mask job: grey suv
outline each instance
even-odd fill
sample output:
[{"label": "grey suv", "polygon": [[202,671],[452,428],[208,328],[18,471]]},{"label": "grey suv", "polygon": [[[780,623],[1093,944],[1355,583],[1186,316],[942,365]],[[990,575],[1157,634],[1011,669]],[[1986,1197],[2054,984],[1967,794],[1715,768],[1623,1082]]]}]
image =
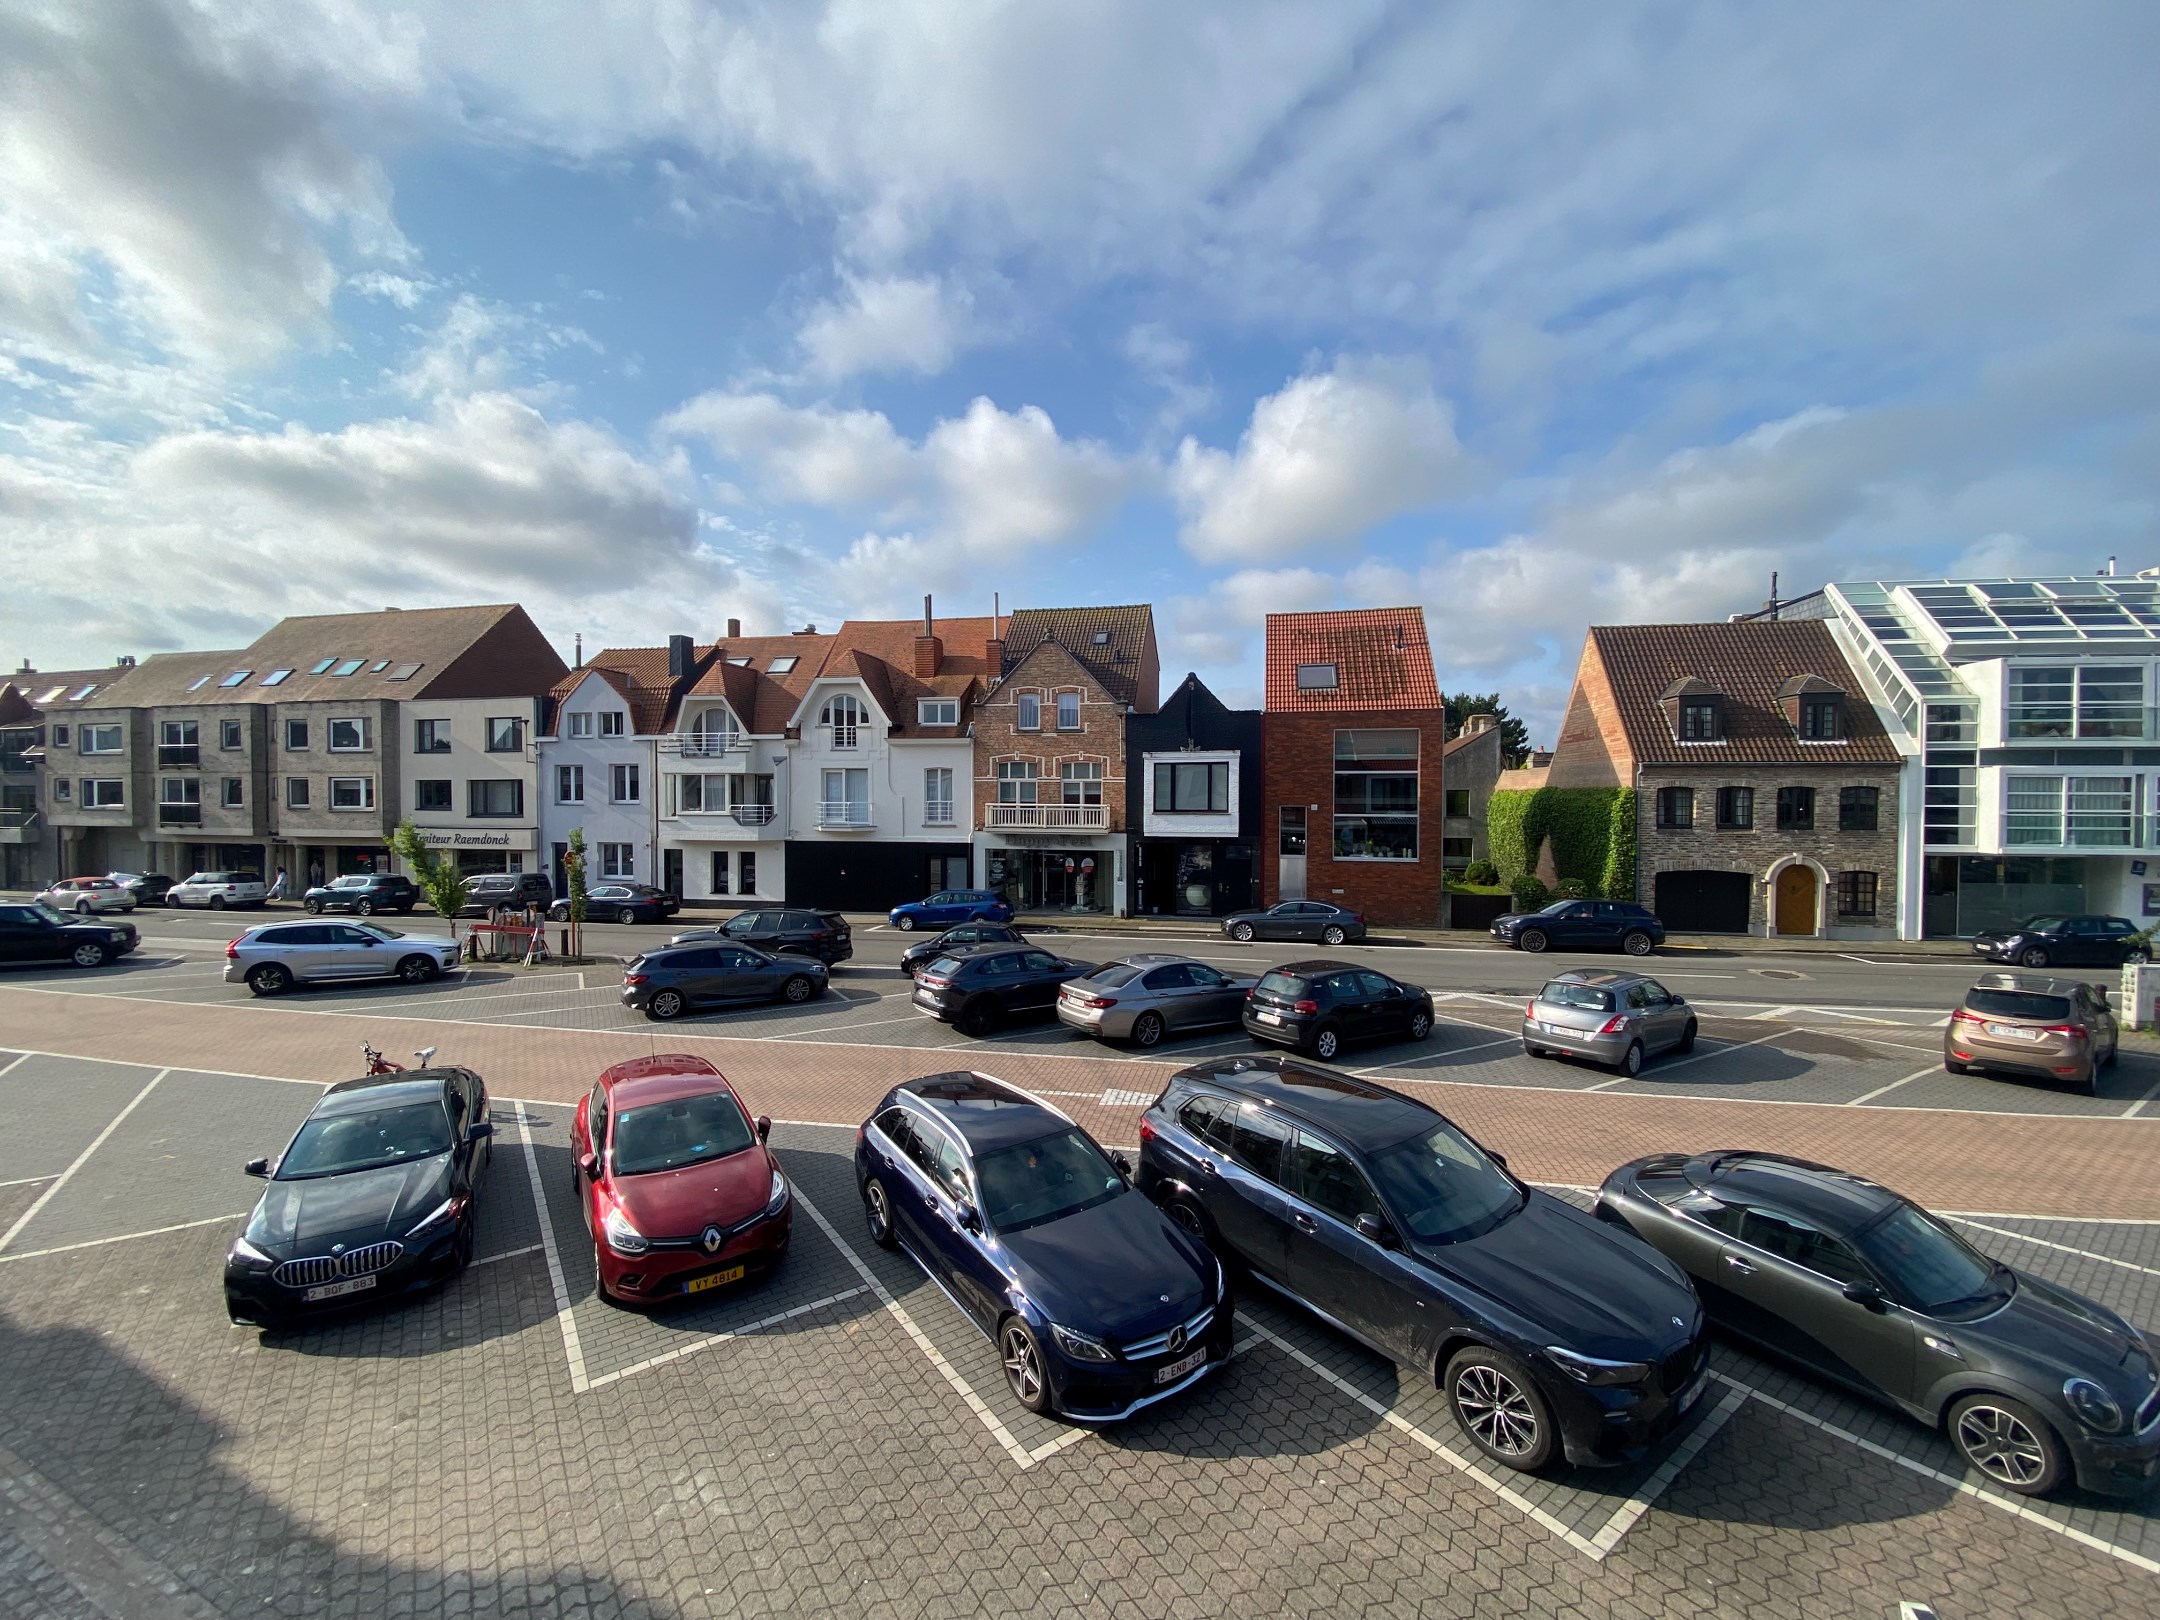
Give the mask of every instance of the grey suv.
[{"label": "grey suv", "polygon": [[1521,1032],[1525,1049],[1533,1058],[1561,1054],[1590,1059],[1632,1076],[1640,1072],[1646,1056],[1669,1049],[1684,1053],[1692,1050],[1699,1030],[1695,1013],[1684,1000],[1653,979],[1635,973],[1581,970],[1564,973],[1547,983],[1527,1007]]},{"label": "grey suv", "polygon": [[293,989],[294,984],[374,977],[395,977],[407,983],[426,983],[458,965],[461,953],[457,941],[441,936],[410,935],[377,923],[330,921],[258,924],[227,945],[224,982],[245,983],[260,997]]},{"label": "grey suv", "polygon": [[520,910],[530,907],[544,910],[552,905],[555,898],[551,881],[544,872],[498,873],[490,872],[476,875],[468,881],[466,902],[460,914],[464,916],[479,916],[497,908]]}]

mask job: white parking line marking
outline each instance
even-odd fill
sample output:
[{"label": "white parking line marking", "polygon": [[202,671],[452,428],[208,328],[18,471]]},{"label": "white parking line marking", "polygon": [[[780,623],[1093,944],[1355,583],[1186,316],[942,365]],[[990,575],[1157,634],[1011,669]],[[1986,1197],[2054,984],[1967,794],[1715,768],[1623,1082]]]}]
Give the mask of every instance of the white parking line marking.
[{"label": "white parking line marking", "polygon": [[1861,1106],[1905,1085],[1929,1075],[1944,1072],[1940,1061],[1850,1100],[1841,1106],[1852,1107]]},{"label": "white parking line marking", "polygon": [[2074,1255],[2154,1277],[2160,1277],[2160,1269],[2140,1265],[2085,1249],[2059,1243],[1967,1218],[1951,1217],[1959,1223],[1980,1230],[2058,1252]]},{"label": "white parking line marking", "polygon": [[1146,1108],[1152,1104],[1156,1093],[1123,1090],[1111,1088],[1102,1091],[1099,1099],[1101,1106],[1110,1107]]},{"label": "white parking line marking", "polygon": [[240,1211],[151,1229],[0,1256],[0,1264],[65,1253],[226,1222],[245,1219],[248,1211]]},{"label": "white parking line marking", "polygon": [[516,1122],[525,1160],[561,1332],[570,1373],[573,1393],[584,1393],[589,1386],[576,1323],[553,1233],[552,1220],[548,1210],[530,1130],[521,1106],[516,1112]]},{"label": "white parking line marking", "polygon": [[1697,1425],[1629,1499],[1621,1505],[1590,1540],[1595,1551],[1592,1556],[1602,1559],[1646,1513],[1652,1504],[1705,1445],[1736,1414],[1747,1398],[1745,1392],[1734,1387]]},{"label": "white parking line marking", "polygon": [[470,1263],[472,1267],[515,1258],[543,1250],[541,1243],[532,1243],[515,1248],[475,1257]]},{"label": "white parking line marking", "polygon": [[119,1112],[93,1140],[0,1237],[0,1251],[4,1249],[68,1183],[91,1157],[170,1072],[170,1068],[161,1068],[124,1108]]},{"label": "white parking line marking", "polygon": [[17,1186],[34,1184],[55,1179],[50,1175],[19,1178],[7,1181],[0,1181],[0,1189]]},{"label": "white parking line marking", "polygon": [[2139,1117],[2143,1109],[2157,1097],[2160,1097],[2160,1081],[2156,1081],[2154,1085],[2140,1098],[2127,1109],[2120,1117],[2126,1119]]},{"label": "white parking line marking", "polygon": [[27,1051],[20,1053],[4,1066],[0,1066],[0,1078],[3,1078],[31,1056],[37,1054]]},{"label": "white parking line marking", "polygon": [[1520,1036],[1510,1036],[1465,1047],[1447,1049],[1439,1052],[1425,1051],[1406,1058],[1353,1070],[1354,1074],[1367,1075],[1435,1058],[1444,1058],[1506,1045],[1520,1045]]},{"label": "white parking line marking", "polygon": [[791,1042],[814,1036],[828,1036],[845,1033],[849,1030],[880,1027],[898,1024],[914,1024],[932,1015],[918,1011],[904,1017],[872,1020],[851,1024],[828,1024],[816,1026],[807,1031],[758,1038],[779,1042]]},{"label": "white parking line marking", "polygon": [[862,1294],[867,1290],[858,1286],[758,1320],[727,1331],[704,1337],[670,1351],[592,1379],[588,1383],[588,1389],[597,1389],[637,1374],[681,1359],[718,1344],[729,1342]]}]

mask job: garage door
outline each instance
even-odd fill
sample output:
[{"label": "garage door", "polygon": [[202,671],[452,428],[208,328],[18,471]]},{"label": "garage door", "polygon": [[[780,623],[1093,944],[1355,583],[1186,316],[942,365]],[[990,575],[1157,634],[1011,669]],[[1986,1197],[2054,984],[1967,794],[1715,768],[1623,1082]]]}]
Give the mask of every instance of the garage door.
[{"label": "garage door", "polygon": [[1666,928],[1671,932],[1744,933],[1748,929],[1751,879],[1747,872],[1699,871],[1670,871],[1657,874],[1655,885],[1655,912]]}]

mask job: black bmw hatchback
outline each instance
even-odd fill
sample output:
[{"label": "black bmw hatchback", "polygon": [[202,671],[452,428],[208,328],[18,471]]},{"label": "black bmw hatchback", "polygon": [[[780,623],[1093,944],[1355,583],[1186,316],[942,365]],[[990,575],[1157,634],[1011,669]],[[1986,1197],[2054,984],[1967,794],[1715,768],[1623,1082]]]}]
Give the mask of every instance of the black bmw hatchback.
[{"label": "black bmw hatchback", "polygon": [[1242,1011],[1242,1028],[1253,1038],[1306,1051],[1329,1063],[1348,1045],[1376,1041],[1425,1039],[1433,1029],[1434,1009],[1430,992],[1371,969],[1333,960],[1315,959],[1285,963],[1263,975],[1248,995]]},{"label": "black bmw hatchback", "polygon": [[1428,1106],[1381,1087],[1272,1056],[1205,1063],[1182,1070],[1142,1118],[1139,1184],[1169,1215],[1240,1263],[1253,1278],[1440,1387],[1467,1435],[1504,1466],[1532,1472],[1563,1456],[1574,1464],[1622,1464],[1671,1431],[1708,1384],[1704,1314],[1683,1271],[1648,1246],[1515,1179],[1504,1165]]},{"label": "black bmw hatchback", "polygon": [[339,1083],[324,1093],[281,1156],[250,1161],[246,1172],[270,1182],[225,1262],[224,1291],[231,1320],[266,1327],[424,1287],[459,1272],[472,1259],[476,1191],[490,1158],[492,1132],[485,1084],[469,1069],[442,1068],[405,1071]]},{"label": "black bmw hatchback", "polygon": [[1716,1322],[1784,1358],[1947,1433],[1970,1466],[2007,1490],[2038,1496],[2072,1476],[2091,1491],[2134,1494],[2160,1477],[2160,1349],[2120,1316],[2084,1296],[2001,1264],[1971,1247],[1944,1222],[1887,1189],[1842,1171],[1776,1155],[1734,1151],[1652,1156],[1620,1167],[1600,1188],[1597,1213],[1642,1237],[1689,1273]]}]

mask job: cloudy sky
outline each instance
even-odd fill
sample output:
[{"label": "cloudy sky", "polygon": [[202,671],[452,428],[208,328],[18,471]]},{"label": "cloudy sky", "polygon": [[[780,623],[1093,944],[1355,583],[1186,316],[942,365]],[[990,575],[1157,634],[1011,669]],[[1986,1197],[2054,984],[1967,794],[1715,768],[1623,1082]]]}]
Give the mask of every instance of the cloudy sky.
[{"label": "cloudy sky", "polygon": [[1261,615],[1314,606],[1423,603],[1448,682],[1500,687],[1536,721],[1552,715],[1588,622],[1715,616],[1833,577],[2160,564],[2159,9],[2148,4],[1704,6],[932,0],[544,0],[366,5],[357,0],[0,0],[0,658],[54,668],[177,647],[239,644],[282,613],[463,600],[522,600],[560,645],[620,643],[920,610],[1153,600],[1170,675],[1195,667],[1228,694],[1254,699]]}]

